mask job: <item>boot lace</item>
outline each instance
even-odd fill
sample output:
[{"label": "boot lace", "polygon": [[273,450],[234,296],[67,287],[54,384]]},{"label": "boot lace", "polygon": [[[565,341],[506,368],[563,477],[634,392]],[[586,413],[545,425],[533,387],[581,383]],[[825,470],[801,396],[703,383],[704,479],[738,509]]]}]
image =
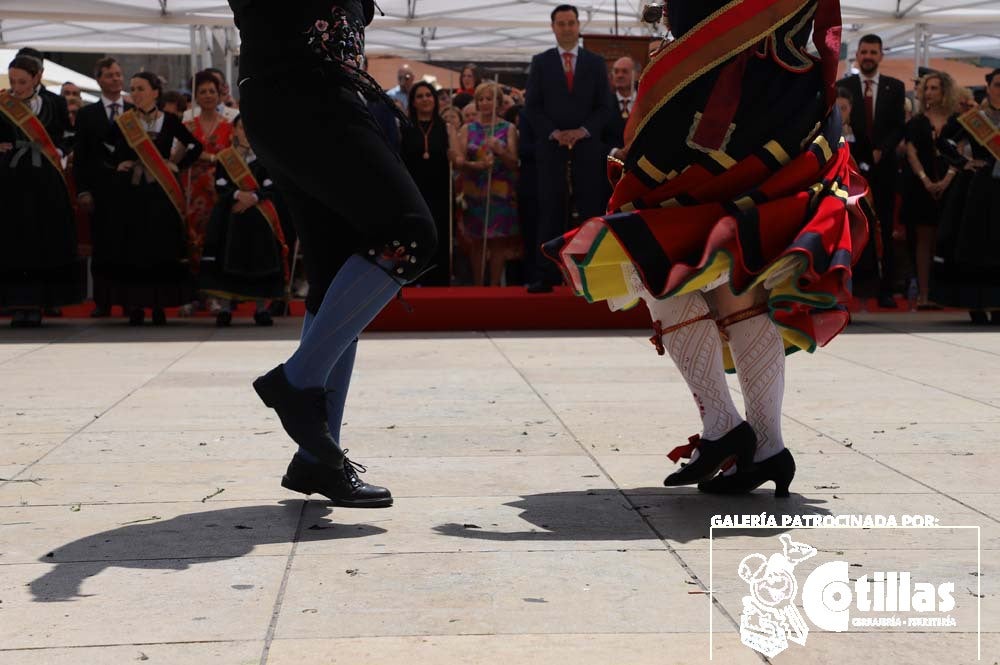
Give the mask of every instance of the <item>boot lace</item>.
[{"label": "boot lace", "polygon": [[356,489],[361,487],[366,484],[360,478],[358,474],[367,472],[367,468],[362,464],[353,461],[346,457],[350,449],[344,449],[344,471],[345,475],[352,487]]}]

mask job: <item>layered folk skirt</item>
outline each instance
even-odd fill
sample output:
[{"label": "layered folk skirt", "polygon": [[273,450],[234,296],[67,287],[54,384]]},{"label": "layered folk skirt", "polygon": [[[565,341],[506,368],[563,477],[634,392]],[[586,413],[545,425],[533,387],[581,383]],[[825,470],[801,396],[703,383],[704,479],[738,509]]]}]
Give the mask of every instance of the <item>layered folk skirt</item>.
[{"label": "layered folk skirt", "polygon": [[[825,345],[847,325],[852,267],[867,240],[871,209],[866,200],[868,190],[841,136],[841,122],[832,102],[839,46],[840,4],[828,1],[749,0],[726,5],[658,52],[642,75],[636,103],[626,129],[627,159],[623,165],[608,164],[615,187],[607,213],[544,245],[542,250],[561,267],[568,282],[588,301],[607,301],[613,310],[628,308],[645,298],[661,299],[724,285],[738,295],[764,285],[770,315],[783,337],[786,353]],[[819,58],[808,53],[805,44],[814,27]],[[727,368],[733,368],[727,347],[724,354]]]}]

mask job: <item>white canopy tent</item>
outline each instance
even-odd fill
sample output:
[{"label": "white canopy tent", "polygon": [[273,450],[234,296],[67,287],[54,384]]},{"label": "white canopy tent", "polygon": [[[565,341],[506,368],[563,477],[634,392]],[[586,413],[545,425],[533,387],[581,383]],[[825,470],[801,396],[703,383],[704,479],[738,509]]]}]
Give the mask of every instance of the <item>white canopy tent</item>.
[{"label": "white canopy tent", "polygon": [[[228,5],[220,0],[0,0],[0,46],[31,45],[42,50],[59,51],[193,54],[204,59],[212,39],[223,52],[232,54],[239,48]],[[386,16],[378,16],[366,35],[370,54],[389,53],[419,59],[523,60],[552,44],[548,15],[558,0],[380,0]],[[848,0],[842,4],[846,40],[851,51],[859,36],[872,31],[883,36],[889,56],[914,58],[1000,56],[1000,0]],[[644,0],[591,0],[591,4],[579,3],[584,32],[611,34],[617,25],[620,34],[651,35],[651,28],[637,20]]]}]

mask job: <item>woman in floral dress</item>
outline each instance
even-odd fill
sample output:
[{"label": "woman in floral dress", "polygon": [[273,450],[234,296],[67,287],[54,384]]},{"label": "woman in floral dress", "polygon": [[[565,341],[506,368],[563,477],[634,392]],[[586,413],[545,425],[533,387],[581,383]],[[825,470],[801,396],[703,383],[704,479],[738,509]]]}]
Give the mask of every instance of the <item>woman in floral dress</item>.
[{"label": "woman in floral dress", "polygon": [[499,117],[499,109],[494,107],[500,100],[499,87],[490,81],[477,86],[475,100],[480,120],[469,123],[460,130],[457,166],[464,172],[463,191],[467,209],[464,213],[462,235],[466,251],[469,256],[476,286],[483,284],[483,237],[486,236],[485,249],[490,284],[499,285],[507,261],[521,258],[523,251],[519,231],[516,199],[517,161],[517,130],[513,125]]}]

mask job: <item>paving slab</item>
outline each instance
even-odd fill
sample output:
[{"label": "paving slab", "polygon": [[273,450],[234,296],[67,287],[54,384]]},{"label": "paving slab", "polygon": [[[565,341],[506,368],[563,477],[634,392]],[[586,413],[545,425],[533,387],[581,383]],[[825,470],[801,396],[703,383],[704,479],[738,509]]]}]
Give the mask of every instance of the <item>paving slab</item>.
[{"label": "paving slab", "polygon": [[[573,552],[507,552],[417,553],[395,556],[373,555],[297,556],[293,564],[276,633],[278,637],[330,637],[396,635],[573,633],[658,632],[692,632],[705,630],[708,615],[704,597],[669,592],[685,590],[690,577],[675,560],[659,551],[579,551]],[[400,595],[401,586],[413,591]],[[351,610],[365,604],[364,611]]]},{"label": "paving slab", "polygon": [[[562,662],[580,665],[605,665],[609,663],[627,663],[631,665],[662,665],[668,663],[708,662],[709,646],[707,634],[663,633],[621,633],[612,635],[587,633],[589,634],[437,636],[328,639],[276,639],[272,644],[268,661],[272,665],[296,665],[303,662],[363,662],[374,660],[390,663],[419,663],[423,665],[491,665],[503,663],[515,663],[526,665],[549,665]],[[717,635],[711,652],[715,662],[743,665],[760,664],[760,659],[731,635]]]},{"label": "paving slab", "polygon": [[[0,508],[0,524],[5,535],[3,549],[0,553],[0,565],[33,563],[56,564],[129,561],[272,555],[287,556],[298,527],[303,502],[295,500],[276,503],[259,504],[240,502],[131,503],[108,505],[33,506]],[[314,524],[333,525],[327,517],[332,511],[317,504],[311,512]],[[322,533],[318,540],[334,539],[335,534]]]},{"label": "paving slab", "polygon": [[[995,448],[1000,419],[1000,330],[972,328],[952,313],[937,314],[864,315],[827,349],[788,356],[782,430],[799,466],[790,499],[774,499],[769,484],[748,496],[720,497],[660,484],[674,467],[665,454],[699,429],[693,400],[669,359],[656,356],[645,331],[414,333],[364,334],[342,427],[342,441],[368,469],[363,478],[392,488],[397,505],[385,510],[350,510],[285,490],[278,484],[294,448],[272,412],[260,406],[249,383],[294,350],[301,320],[279,319],[275,327],[216,329],[210,320],[179,320],[163,328],[131,328],[119,322],[53,321],[38,331],[0,331],[0,538],[0,665],[159,662],[171,665],[371,662],[397,664],[621,663],[625,665],[712,663],[997,663],[1000,659],[1000,455]],[[929,578],[955,578],[957,627],[829,633],[813,625],[807,641],[767,660],[740,642],[739,621],[747,586],[735,573],[747,554],[778,551],[783,533],[819,549],[803,572],[826,560],[846,559],[852,578],[865,571],[909,569]],[[713,515],[933,515],[944,526],[978,525],[982,577],[978,576],[973,529],[711,529]],[[981,602],[983,660],[976,660],[973,620]],[[738,376],[727,377],[736,406],[744,408]]]},{"label": "paving slab", "polygon": [[107,644],[249,640],[263,639],[270,621],[274,599],[278,592],[286,564],[286,556],[237,558],[132,560],[109,565],[103,562],[11,565],[2,567],[3,622],[0,626],[0,642],[4,649],[39,648],[49,646],[93,646]]},{"label": "paving slab", "polygon": [[250,641],[236,642],[228,641],[202,643],[174,643],[113,645],[65,648],[53,647],[13,650],[0,650],[0,662],[4,665],[78,665],[82,663],[125,663],[140,662],[146,665],[176,665],[180,663],[187,665],[259,665],[264,642]]},{"label": "paving slab", "polygon": [[55,432],[56,433],[30,433],[16,434],[0,433],[0,465],[26,465],[37,461],[53,450],[68,438],[67,434]]}]

